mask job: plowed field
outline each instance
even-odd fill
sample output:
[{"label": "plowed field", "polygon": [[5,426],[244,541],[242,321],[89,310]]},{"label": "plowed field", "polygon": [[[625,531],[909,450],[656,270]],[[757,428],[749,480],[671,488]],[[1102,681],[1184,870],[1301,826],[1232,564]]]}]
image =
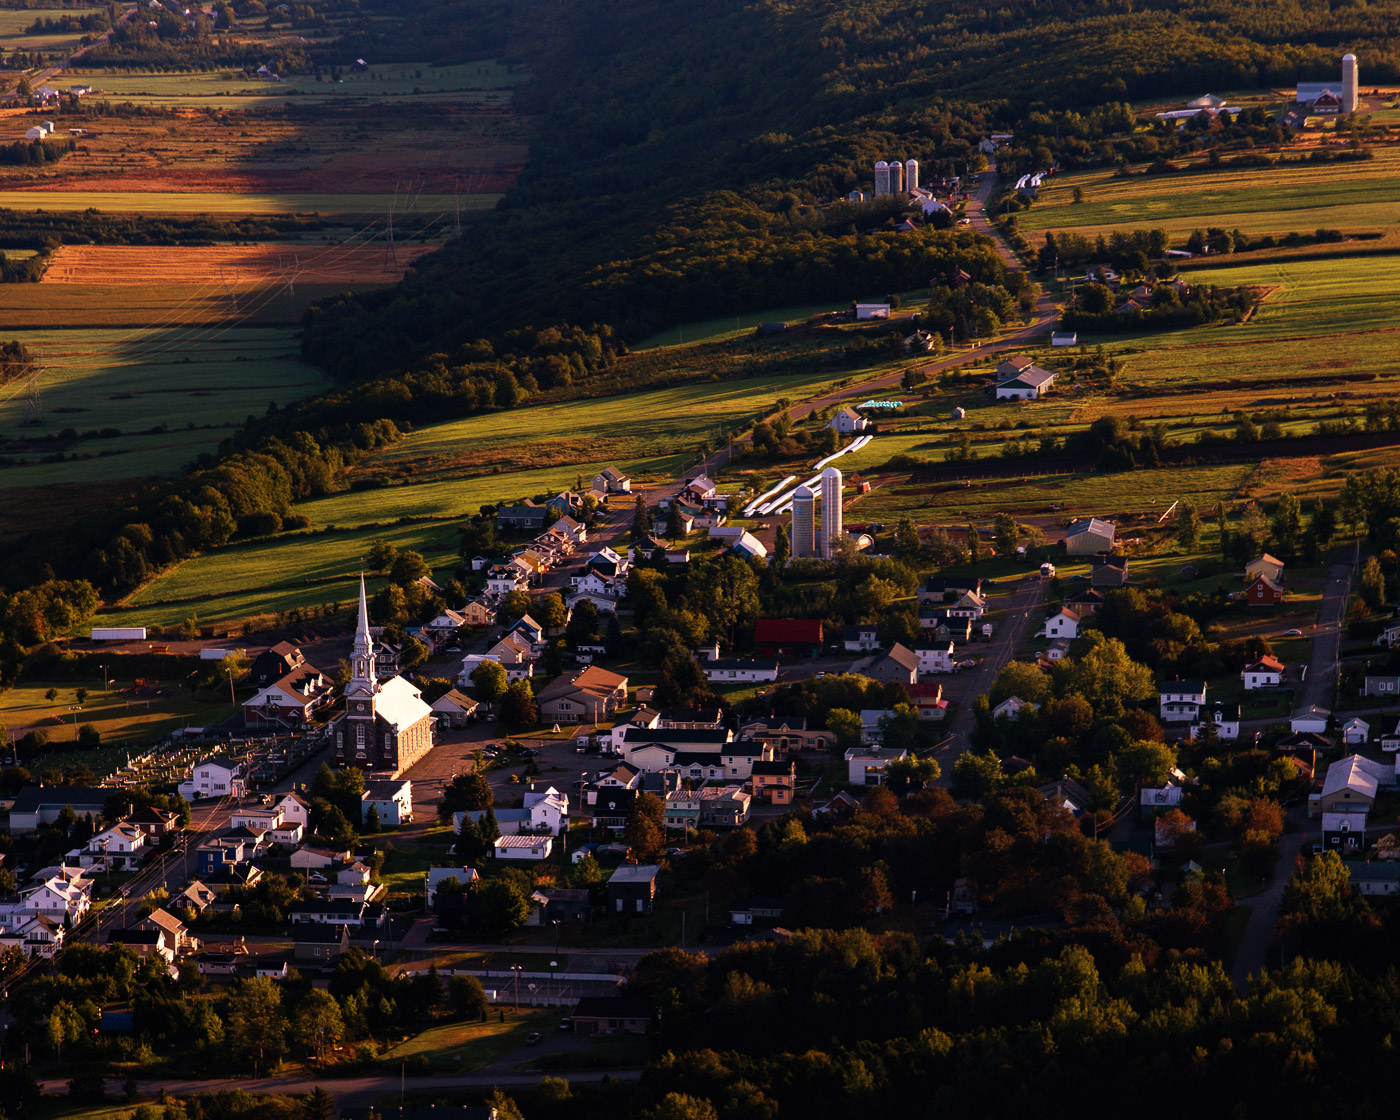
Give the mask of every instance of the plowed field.
[{"label": "plowed field", "polygon": [[391,283],[400,279],[406,266],[435,247],[419,243],[396,246],[397,269],[386,268],[386,247],[377,244],[348,246],[296,245],[283,243],[208,247],[164,246],[62,246],[54,254],[41,285],[99,285],[141,287],[164,285],[176,281],[183,285],[213,284],[241,287],[262,287],[270,283],[291,281],[304,284],[340,284]]}]

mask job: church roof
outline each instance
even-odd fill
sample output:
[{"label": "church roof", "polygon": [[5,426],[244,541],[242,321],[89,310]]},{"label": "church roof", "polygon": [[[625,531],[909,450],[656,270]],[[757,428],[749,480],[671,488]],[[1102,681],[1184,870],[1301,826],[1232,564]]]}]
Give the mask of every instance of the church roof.
[{"label": "church roof", "polygon": [[421,691],[404,678],[396,676],[384,682],[375,702],[375,713],[400,732],[432,714],[430,706],[422,700]]}]

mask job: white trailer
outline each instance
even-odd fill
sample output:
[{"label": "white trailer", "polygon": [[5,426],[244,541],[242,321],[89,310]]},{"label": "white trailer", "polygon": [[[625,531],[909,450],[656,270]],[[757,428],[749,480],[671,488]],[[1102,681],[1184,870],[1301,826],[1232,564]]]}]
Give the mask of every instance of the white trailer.
[{"label": "white trailer", "polygon": [[147,636],[147,630],[143,627],[109,627],[105,628],[92,628],[91,633],[91,641],[116,641],[145,640]]}]

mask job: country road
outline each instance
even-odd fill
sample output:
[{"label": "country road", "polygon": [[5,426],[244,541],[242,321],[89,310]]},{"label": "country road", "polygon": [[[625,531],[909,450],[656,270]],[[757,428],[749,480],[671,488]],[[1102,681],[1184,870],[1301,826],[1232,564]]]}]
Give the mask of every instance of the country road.
[{"label": "country road", "polygon": [[[1279,853],[1268,888],[1260,894],[1242,901],[1241,905],[1250,907],[1250,914],[1232,970],[1232,980],[1241,991],[1262,971],[1278,917],[1284,888],[1299,855],[1314,840],[1315,832],[1302,806],[1288,812],[1289,823],[1297,826],[1297,831],[1284,834],[1279,843]],[[1352,571],[1352,561],[1337,560],[1329,567],[1311,647],[1306,677],[1298,701],[1298,707],[1316,706],[1330,709],[1332,705],[1341,635]]]}]

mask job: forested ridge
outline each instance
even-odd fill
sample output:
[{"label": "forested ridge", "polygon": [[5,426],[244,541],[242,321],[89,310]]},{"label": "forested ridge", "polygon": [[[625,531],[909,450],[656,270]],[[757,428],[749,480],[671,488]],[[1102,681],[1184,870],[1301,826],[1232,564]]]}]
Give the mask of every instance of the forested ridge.
[{"label": "forested ridge", "polygon": [[[610,322],[626,339],[678,322],[816,299],[845,299],[867,294],[879,267],[839,276],[767,271],[774,257],[825,258],[805,208],[870,188],[875,159],[914,157],[930,173],[965,170],[979,140],[992,132],[1017,132],[1019,141],[1001,161],[1009,167],[1049,160],[1069,146],[1080,165],[1117,156],[1086,145],[1119,132],[1129,115],[1117,106],[1129,99],[1277,85],[1339,73],[1342,52],[1360,53],[1363,84],[1400,77],[1400,2],[1368,5],[1197,2],[1009,3],[996,9],[910,0],[792,5],[715,0],[681,7],[648,0],[622,4],[586,1],[551,11],[558,24],[543,53],[520,55],[537,80],[518,91],[520,108],[539,123],[530,166],[497,212],[468,230],[461,243],[425,260],[400,288],[358,297],[309,316],[305,353],[342,376],[392,371],[409,355],[452,350],[488,325],[521,326],[532,315],[583,323]],[[819,221],[820,233],[863,258],[878,242],[855,245],[859,230]]]}]

